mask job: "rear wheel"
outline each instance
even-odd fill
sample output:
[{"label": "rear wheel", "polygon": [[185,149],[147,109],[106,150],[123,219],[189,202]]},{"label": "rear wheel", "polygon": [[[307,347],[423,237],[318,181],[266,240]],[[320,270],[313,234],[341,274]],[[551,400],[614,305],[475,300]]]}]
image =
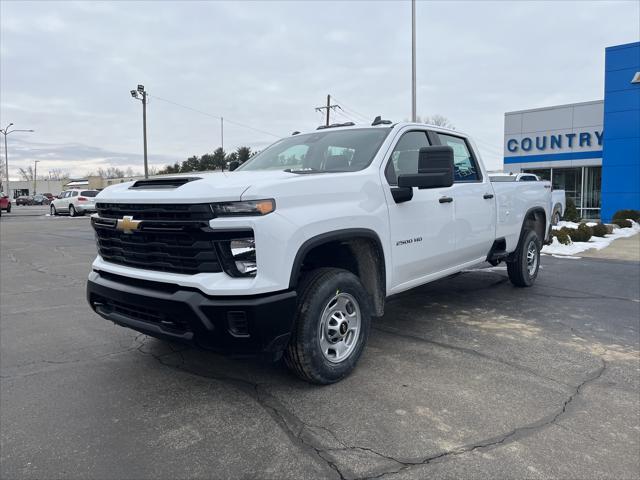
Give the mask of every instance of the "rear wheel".
[{"label": "rear wheel", "polygon": [[10,202],[7,206],[6,212],[9,213],[11,212],[11,209],[12,207]]},{"label": "rear wheel", "polygon": [[57,211],[54,205],[51,205],[50,208],[50,214],[53,216],[57,216]]},{"label": "rear wheel", "polygon": [[556,211],[553,215],[552,219],[552,223],[553,225],[557,225],[560,221],[561,220],[561,216],[559,211]]},{"label": "rear wheel", "polygon": [[77,216],[77,212],[73,204],[69,206],[69,214],[72,218],[73,217]]},{"label": "rear wheel", "polygon": [[523,235],[516,251],[511,260],[507,261],[507,269],[510,281],[516,286],[521,287],[527,287],[533,285],[538,274],[540,263],[540,242],[536,233],[531,230],[526,230]]},{"label": "rear wheel", "polygon": [[304,276],[300,285],[296,324],[288,347],[285,353],[285,363],[299,377],[309,382],[320,384],[328,384],[336,382],[347,376],[354,368],[365,346],[370,326],[370,302],[367,294],[358,277],[348,271],[335,268],[321,268],[310,272]]}]

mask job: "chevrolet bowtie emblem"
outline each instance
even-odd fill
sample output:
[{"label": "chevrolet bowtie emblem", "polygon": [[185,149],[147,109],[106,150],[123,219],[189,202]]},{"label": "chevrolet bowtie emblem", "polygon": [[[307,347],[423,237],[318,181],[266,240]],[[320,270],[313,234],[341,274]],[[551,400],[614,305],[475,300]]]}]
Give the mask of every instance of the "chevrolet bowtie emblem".
[{"label": "chevrolet bowtie emblem", "polygon": [[133,231],[138,229],[141,222],[140,220],[133,220],[133,216],[125,216],[121,219],[117,219],[116,229],[124,232],[125,233],[132,233]]}]

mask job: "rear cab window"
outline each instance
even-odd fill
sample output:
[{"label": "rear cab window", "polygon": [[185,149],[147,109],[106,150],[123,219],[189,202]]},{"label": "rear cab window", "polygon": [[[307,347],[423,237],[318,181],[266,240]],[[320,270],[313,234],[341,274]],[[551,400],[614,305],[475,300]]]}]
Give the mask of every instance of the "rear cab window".
[{"label": "rear cab window", "polygon": [[88,197],[95,197],[98,193],[98,191],[92,190],[87,190],[85,191],[81,191],[80,194],[81,196]]}]

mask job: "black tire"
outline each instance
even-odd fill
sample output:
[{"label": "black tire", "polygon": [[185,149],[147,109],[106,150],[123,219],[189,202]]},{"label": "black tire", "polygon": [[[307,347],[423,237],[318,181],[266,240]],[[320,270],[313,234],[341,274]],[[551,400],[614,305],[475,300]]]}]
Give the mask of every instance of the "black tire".
[{"label": "black tire", "polygon": [[77,216],[77,212],[73,204],[72,203],[69,207],[69,215],[70,217],[74,217]]},{"label": "black tire", "polygon": [[6,212],[9,213],[11,212],[11,204],[8,204],[7,207]]},{"label": "black tire", "polygon": [[[519,287],[529,287],[534,283],[538,273],[540,264],[540,241],[536,233],[531,230],[525,230],[522,235],[516,251],[513,255],[513,258],[507,261],[507,269],[509,278],[513,285]],[[533,260],[528,257],[530,251],[533,255]]]},{"label": "black tire", "polygon": [[54,205],[51,205],[50,208],[50,214],[53,216],[57,216],[58,214],[56,209]]},{"label": "black tire", "polygon": [[552,217],[552,225],[557,225],[561,219],[561,216],[559,211],[555,211]]},{"label": "black tire", "polygon": [[[369,334],[371,318],[371,303],[368,295],[357,276],[346,270],[335,268],[320,268],[307,273],[300,282],[296,320],[291,339],[284,356],[286,365],[300,378],[311,383],[320,384],[331,384],[344,378],[352,372],[363,351]],[[349,297],[354,300],[360,315],[359,332],[348,354],[340,361],[328,359],[321,347],[321,327],[323,315],[339,295],[343,300]],[[342,324],[334,332],[342,332]],[[351,303],[352,312],[355,304]],[[352,301],[347,299],[347,304]]]}]

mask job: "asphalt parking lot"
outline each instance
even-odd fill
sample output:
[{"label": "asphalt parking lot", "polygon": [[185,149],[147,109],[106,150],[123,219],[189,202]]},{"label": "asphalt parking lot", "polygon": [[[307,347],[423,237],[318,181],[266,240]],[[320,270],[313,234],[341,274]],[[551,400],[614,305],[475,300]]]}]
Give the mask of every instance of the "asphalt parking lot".
[{"label": "asphalt parking lot", "polygon": [[375,321],[369,344],[355,373],[341,383],[324,387],[310,386],[291,376],[284,367],[250,359],[233,359],[162,342],[111,324],[92,313],[84,298],[84,284],[95,250],[88,218],[48,217],[44,207],[23,207],[0,219],[0,362],[1,478],[276,478],[383,478],[387,479],[456,478],[638,478],[640,474],[640,266],[637,262],[596,258],[568,259],[544,257],[536,286],[529,289],[513,289],[502,266],[463,273],[396,297],[388,303],[386,316]]}]

